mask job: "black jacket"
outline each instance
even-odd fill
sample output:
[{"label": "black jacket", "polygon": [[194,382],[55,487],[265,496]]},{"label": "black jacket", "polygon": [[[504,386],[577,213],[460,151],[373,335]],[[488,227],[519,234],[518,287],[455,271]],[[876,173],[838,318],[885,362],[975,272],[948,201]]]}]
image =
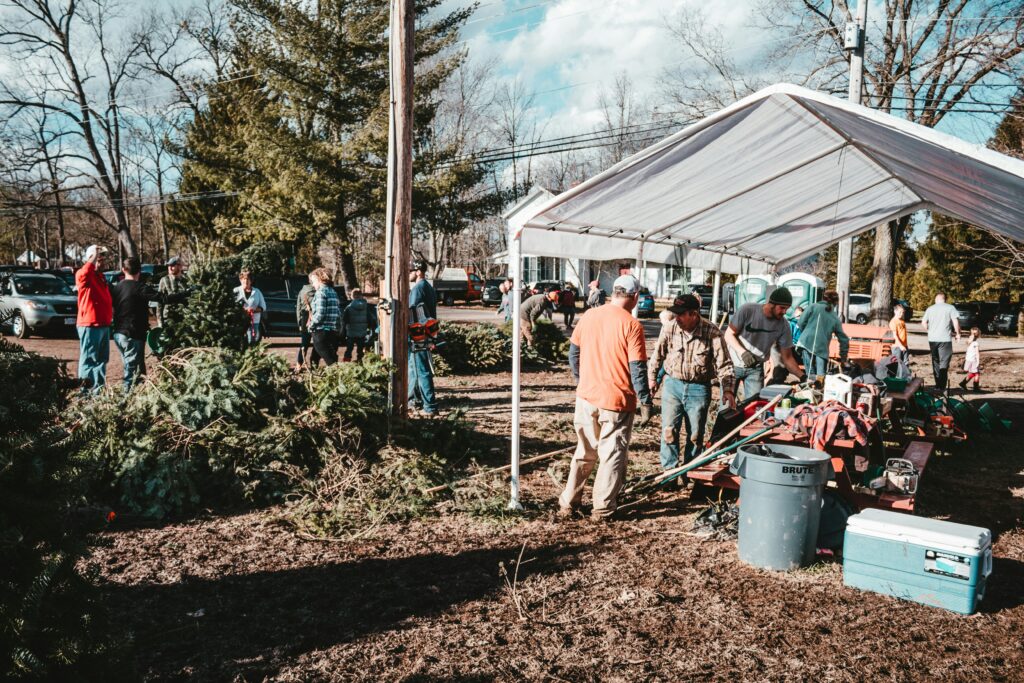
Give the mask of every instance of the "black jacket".
[{"label": "black jacket", "polygon": [[135,340],[145,340],[149,327],[149,312],[148,305],[151,300],[161,304],[176,303],[187,297],[187,293],[169,295],[159,292],[150,285],[134,280],[125,279],[115,285],[111,289],[113,308],[113,333],[121,333]]}]

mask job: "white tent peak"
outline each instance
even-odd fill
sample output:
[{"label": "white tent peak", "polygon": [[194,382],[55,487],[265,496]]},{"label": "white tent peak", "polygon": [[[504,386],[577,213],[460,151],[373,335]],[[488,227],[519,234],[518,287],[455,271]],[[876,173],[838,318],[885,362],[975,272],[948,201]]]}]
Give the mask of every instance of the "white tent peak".
[{"label": "white tent peak", "polygon": [[840,240],[921,209],[935,210],[1016,239],[1024,239],[1024,162],[921,125],[795,85],[778,84],[762,90],[654,144],[543,204],[524,226],[522,252],[599,259],[631,258],[731,272],[761,272],[799,261]]}]

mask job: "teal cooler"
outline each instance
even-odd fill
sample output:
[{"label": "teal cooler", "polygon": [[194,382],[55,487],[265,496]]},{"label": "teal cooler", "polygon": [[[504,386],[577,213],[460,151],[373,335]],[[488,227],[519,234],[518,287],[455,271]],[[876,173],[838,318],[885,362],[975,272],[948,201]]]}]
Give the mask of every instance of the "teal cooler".
[{"label": "teal cooler", "polygon": [[965,614],[973,613],[984,594],[986,581],[992,569],[991,534],[987,529],[876,509],[869,509],[849,518],[845,533],[843,570],[845,586],[872,591]]}]

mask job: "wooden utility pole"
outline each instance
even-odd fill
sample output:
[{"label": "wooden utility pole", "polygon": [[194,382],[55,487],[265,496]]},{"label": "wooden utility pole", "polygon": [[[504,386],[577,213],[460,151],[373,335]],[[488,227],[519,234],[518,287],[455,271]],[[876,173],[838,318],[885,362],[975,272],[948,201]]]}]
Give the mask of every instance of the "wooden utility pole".
[{"label": "wooden utility pole", "polygon": [[[868,0],[858,0],[856,23],[848,26],[845,41],[845,48],[850,51],[850,71],[848,95],[849,101],[857,104],[861,103],[863,80],[864,34],[866,25],[866,17]],[[848,312],[852,264],[853,238],[846,238],[839,242],[837,264],[837,290],[840,298],[839,309],[844,321],[848,321]]]},{"label": "wooden utility pole", "polygon": [[391,384],[390,409],[393,416],[406,418],[408,410],[408,315],[410,284],[409,279],[411,261],[412,171],[414,53],[414,30],[415,23],[414,0],[391,0],[389,48],[390,76],[390,115],[388,173],[388,201],[386,227],[385,284],[389,291],[390,310],[388,316],[388,338],[385,344],[385,355],[396,365]]}]

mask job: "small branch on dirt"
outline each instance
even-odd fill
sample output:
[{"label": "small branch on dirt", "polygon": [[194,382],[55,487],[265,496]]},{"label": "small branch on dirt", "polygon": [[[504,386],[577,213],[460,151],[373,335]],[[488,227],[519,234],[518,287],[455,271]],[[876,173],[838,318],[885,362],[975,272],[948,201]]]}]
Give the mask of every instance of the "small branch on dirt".
[{"label": "small branch on dirt", "polygon": [[[479,472],[459,480],[427,489],[423,493],[427,495],[431,495],[442,491],[462,481],[478,478],[499,472],[505,471],[511,469],[511,464],[509,464]],[[569,446],[550,452],[525,459],[520,461],[521,466],[547,459],[575,448],[575,445]]]},{"label": "small branch on dirt", "polygon": [[513,602],[518,612],[520,621],[524,622],[528,620],[520,597],[518,593],[518,576],[519,568],[522,563],[522,559],[526,546],[526,541],[524,541],[517,559],[514,574],[510,582],[508,572],[503,562],[499,563],[499,571],[510,593]]}]

